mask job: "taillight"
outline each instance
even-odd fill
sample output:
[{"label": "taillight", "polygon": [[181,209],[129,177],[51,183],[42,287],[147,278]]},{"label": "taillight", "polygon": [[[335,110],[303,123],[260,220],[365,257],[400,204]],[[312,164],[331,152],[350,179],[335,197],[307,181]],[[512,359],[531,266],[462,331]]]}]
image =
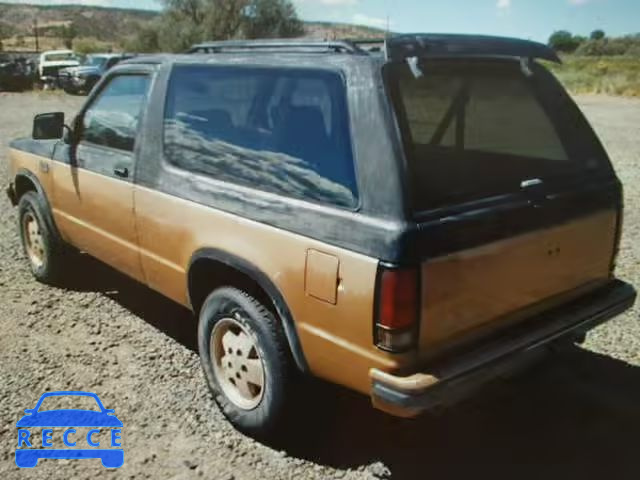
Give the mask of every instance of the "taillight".
[{"label": "taillight", "polygon": [[419,305],[419,277],[418,270],[414,268],[400,269],[382,267],[379,273],[377,289],[378,294],[374,330],[376,344],[379,348],[392,352],[404,352],[416,346],[418,331]]}]

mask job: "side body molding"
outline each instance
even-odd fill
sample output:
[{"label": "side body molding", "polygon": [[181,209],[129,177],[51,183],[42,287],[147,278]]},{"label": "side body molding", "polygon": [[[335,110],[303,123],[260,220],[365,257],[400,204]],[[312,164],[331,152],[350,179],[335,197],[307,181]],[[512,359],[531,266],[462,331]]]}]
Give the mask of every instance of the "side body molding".
[{"label": "side body molding", "polygon": [[[231,254],[225,251],[213,248],[204,248],[197,251],[193,254],[189,263],[188,273],[193,265],[196,261],[203,259],[208,259],[216,261],[239,271],[252,279],[268,294],[272,301],[277,313],[282,321],[283,328],[293,357],[297,367],[301,372],[306,373],[309,371],[291,313],[280,291],[267,275],[254,265],[241,258]],[[189,303],[193,306],[193,301],[191,297],[192,288],[190,275],[187,275]]]}]

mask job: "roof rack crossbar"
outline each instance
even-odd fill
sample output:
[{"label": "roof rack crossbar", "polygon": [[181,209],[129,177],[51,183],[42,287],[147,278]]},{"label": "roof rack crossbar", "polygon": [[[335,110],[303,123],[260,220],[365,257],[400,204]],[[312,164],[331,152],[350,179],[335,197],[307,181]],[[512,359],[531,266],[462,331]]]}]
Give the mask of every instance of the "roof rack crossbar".
[{"label": "roof rack crossbar", "polygon": [[194,45],[188,52],[194,52],[205,51],[209,53],[222,53],[226,51],[277,50],[302,50],[300,49],[325,50],[332,51],[336,53],[363,54],[365,52],[349,41],[331,41],[277,40],[269,41],[231,41],[209,42]]}]

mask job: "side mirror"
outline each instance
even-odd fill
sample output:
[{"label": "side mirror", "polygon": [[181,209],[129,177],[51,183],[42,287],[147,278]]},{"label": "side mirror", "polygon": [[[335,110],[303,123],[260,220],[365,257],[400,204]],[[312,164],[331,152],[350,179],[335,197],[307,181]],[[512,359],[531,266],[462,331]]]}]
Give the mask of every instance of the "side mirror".
[{"label": "side mirror", "polygon": [[32,414],[34,411],[34,409],[26,409],[24,410],[26,414]]},{"label": "side mirror", "polygon": [[33,139],[43,140],[50,139],[60,139],[63,137],[64,129],[64,112],[54,112],[52,113],[48,113],[36,115],[33,122],[33,128],[32,135]]}]

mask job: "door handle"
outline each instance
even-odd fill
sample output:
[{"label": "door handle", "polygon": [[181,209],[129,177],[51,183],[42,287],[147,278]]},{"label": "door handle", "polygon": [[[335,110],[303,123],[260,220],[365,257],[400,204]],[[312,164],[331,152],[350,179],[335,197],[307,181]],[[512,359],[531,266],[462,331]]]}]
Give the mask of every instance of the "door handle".
[{"label": "door handle", "polygon": [[129,176],[129,172],[127,167],[117,167],[115,168],[114,169],[114,174],[119,177],[123,178],[127,178]]}]

